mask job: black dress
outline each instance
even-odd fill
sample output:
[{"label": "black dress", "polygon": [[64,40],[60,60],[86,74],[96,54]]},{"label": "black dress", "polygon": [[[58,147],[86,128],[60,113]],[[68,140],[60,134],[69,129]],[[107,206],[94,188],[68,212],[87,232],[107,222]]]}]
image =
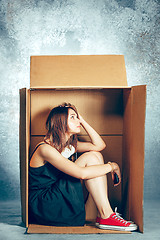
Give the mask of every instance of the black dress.
[{"label": "black dress", "polygon": [[[81,183],[79,179],[73,177],[66,174],[62,172],[56,168],[48,162],[44,165],[39,167],[34,168],[29,166],[29,223],[48,225],[59,226],[83,226],[85,223],[85,210],[83,192]],[[36,147],[35,151],[40,145],[46,143],[41,143]]]}]

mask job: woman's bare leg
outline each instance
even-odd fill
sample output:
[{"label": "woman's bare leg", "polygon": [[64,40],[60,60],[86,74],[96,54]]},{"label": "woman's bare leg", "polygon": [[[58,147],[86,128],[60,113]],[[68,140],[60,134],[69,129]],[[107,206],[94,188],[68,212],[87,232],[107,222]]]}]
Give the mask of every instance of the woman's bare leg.
[{"label": "woman's bare leg", "polygon": [[[108,199],[107,180],[107,178],[105,174],[104,176],[98,177],[91,179],[85,180],[85,184],[87,189],[91,195],[96,205],[99,212],[99,215],[103,218],[108,218],[113,212]],[[90,166],[93,165],[104,164],[103,158],[101,154],[102,153],[92,151],[82,154],[75,162],[75,163],[82,167]]]}]

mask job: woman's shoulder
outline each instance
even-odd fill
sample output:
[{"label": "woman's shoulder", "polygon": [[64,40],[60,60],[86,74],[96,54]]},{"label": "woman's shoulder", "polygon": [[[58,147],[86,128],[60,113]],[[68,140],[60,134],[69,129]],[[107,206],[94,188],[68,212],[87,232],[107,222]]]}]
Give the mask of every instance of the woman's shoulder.
[{"label": "woman's shoulder", "polygon": [[37,144],[38,148],[42,150],[47,149],[54,149],[52,148],[56,149],[52,146],[51,145],[51,144],[46,141],[42,141]]},{"label": "woman's shoulder", "polygon": [[38,149],[38,153],[41,157],[45,159],[45,158],[47,159],[48,157],[59,156],[57,155],[61,154],[63,157],[68,158],[75,153],[75,147],[72,145],[66,146],[61,153],[59,153],[59,151],[53,146],[49,143],[45,141],[43,141],[38,144],[37,143]]},{"label": "woman's shoulder", "polygon": [[32,157],[36,151],[36,154],[44,143],[45,144],[46,143],[42,141],[40,142],[35,146],[33,151],[32,151],[30,159],[31,157],[32,159]]},{"label": "woman's shoulder", "polygon": [[39,151],[43,149],[48,148],[49,144],[48,144],[44,141],[42,141],[38,143],[35,147],[34,151],[37,150]]},{"label": "woman's shoulder", "polygon": [[43,153],[45,149],[47,144],[44,143],[46,142],[41,141],[43,142],[39,142],[35,147],[34,150],[31,155],[30,160],[30,167],[39,167],[43,165],[44,165],[45,161],[45,160],[42,155],[42,151]]},{"label": "woman's shoulder", "polygon": [[58,153],[58,149],[57,151],[56,148],[48,143],[49,142],[43,141],[39,143],[39,155],[44,158],[45,158],[51,155],[56,154]]}]

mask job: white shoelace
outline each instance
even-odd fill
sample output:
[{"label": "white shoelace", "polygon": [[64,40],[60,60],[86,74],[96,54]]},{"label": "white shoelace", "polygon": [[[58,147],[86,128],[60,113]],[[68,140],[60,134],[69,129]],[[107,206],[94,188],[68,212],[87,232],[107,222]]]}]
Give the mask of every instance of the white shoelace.
[{"label": "white shoelace", "polygon": [[117,215],[113,215],[112,218],[114,218],[119,221],[125,224],[125,226],[128,222],[121,217],[121,213],[120,215],[117,211],[117,206],[115,209],[115,214]]}]

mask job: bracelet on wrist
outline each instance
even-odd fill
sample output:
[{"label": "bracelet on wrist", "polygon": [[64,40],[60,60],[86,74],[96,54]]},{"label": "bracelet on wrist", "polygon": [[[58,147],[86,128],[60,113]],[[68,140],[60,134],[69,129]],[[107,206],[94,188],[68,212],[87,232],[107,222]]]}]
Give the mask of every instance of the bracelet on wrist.
[{"label": "bracelet on wrist", "polygon": [[111,172],[113,172],[113,170],[111,162],[108,162],[108,163],[111,167]]}]

